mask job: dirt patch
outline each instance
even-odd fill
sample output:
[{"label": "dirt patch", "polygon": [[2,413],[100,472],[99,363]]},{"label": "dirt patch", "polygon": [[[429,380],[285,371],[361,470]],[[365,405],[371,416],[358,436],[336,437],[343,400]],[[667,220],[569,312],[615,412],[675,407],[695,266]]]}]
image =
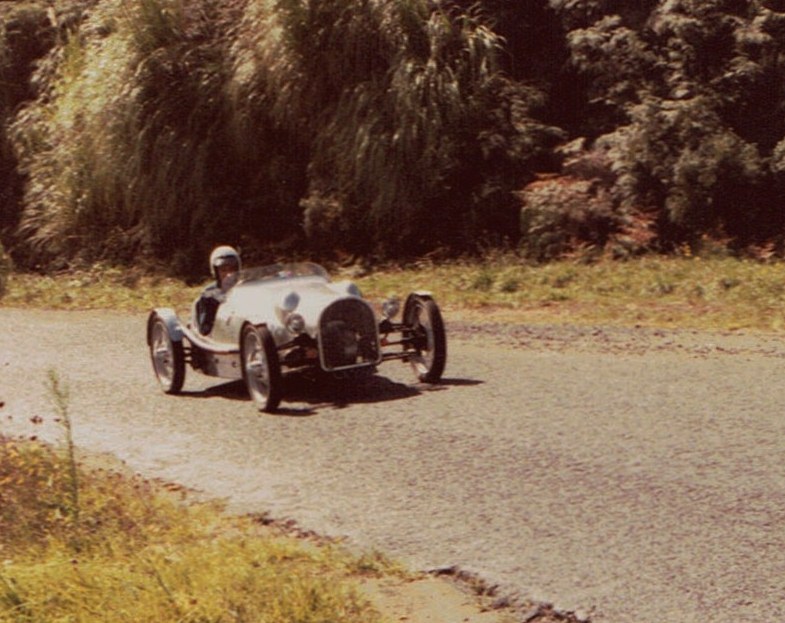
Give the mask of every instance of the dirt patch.
[{"label": "dirt patch", "polygon": [[495,599],[491,596],[479,595],[463,581],[431,576],[410,580],[404,580],[390,577],[368,579],[361,582],[360,589],[386,620],[413,623],[576,623],[578,619],[570,614],[556,613],[548,604],[512,604],[503,599]]},{"label": "dirt patch", "polygon": [[511,623],[518,620],[511,611],[495,609],[478,603],[477,597],[468,594],[455,585],[441,578],[426,577],[410,581],[393,578],[375,578],[364,580],[360,586],[362,592],[389,621],[404,621],[408,623],[441,623],[452,622],[475,623]]}]

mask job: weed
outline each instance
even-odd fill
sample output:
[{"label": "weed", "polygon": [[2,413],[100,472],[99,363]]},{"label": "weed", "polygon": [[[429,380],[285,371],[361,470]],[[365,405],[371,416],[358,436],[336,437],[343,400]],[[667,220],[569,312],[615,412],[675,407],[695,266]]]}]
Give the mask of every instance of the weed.
[{"label": "weed", "polygon": [[672,282],[663,279],[657,278],[654,284],[651,288],[651,292],[658,296],[666,296],[671,294],[675,291],[677,286]]},{"label": "weed", "polygon": [[[78,471],[74,445],[72,423],[69,412],[69,391],[67,385],[60,381],[60,377],[54,369],[49,369],[47,376],[47,389],[57,414],[57,420],[65,431],[66,449],[66,464],[68,472],[68,480],[67,489],[70,499],[66,510],[72,521],[74,533],[78,535],[80,529],[79,522],[80,516]],[[75,549],[79,549],[78,536],[73,543]]]},{"label": "weed", "polygon": [[520,286],[520,280],[513,276],[509,276],[502,281],[499,286],[500,291],[504,293],[513,293],[517,292]]},{"label": "weed", "polygon": [[476,276],[472,284],[472,289],[485,292],[490,291],[493,286],[494,282],[494,278],[492,274],[487,270],[483,270]]}]

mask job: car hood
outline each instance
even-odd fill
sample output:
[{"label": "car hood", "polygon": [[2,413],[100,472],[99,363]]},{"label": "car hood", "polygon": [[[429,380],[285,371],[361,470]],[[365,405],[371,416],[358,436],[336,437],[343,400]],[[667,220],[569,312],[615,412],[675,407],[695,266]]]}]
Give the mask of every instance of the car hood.
[{"label": "car hood", "polygon": [[281,324],[286,310],[293,309],[305,318],[307,330],[311,332],[315,329],[321,312],[334,301],[348,297],[361,298],[358,288],[350,281],[331,282],[319,277],[304,277],[278,281],[246,282],[237,285],[228,293],[225,308],[226,312],[255,324],[264,323],[275,326]]}]

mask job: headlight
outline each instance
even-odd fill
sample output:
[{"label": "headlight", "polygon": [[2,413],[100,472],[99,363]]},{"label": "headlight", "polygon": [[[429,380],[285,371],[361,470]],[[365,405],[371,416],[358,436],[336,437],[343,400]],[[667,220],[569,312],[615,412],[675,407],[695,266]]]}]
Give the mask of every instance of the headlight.
[{"label": "headlight", "polygon": [[390,297],[382,303],[382,314],[385,318],[390,319],[394,318],[398,314],[400,310],[400,300],[396,297]]},{"label": "headlight", "polygon": [[294,334],[301,334],[305,329],[305,320],[300,314],[296,313],[292,313],[287,316],[286,322],[286,326],[289,331]]},{"label": "headlight", "polygon": [[299,305],[300,299],[299,295],[295,292],[289,292],[282,300],[279,306],[283,311],[288,312],[293,312],[297,307]]}]

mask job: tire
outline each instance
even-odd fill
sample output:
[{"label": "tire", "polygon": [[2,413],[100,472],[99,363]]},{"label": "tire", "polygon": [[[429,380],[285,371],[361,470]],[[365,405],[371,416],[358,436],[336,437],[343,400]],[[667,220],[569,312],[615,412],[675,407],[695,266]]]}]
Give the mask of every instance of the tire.
[{"label": "tire", "polygon": [[149,346],[151,359],[155,375],[164,393],[169,394],[178,394],[183,387],[185,376],[185,356],[182,341],[173,341],[168,328],[163,319],[156,315],[151,322]]},{"label": "tire", "polygon": [[249,394],[259,411],[268,412],[274,412],[280,403],[282,388],[282,377],[280,363],[275,345],[269,330],[265,327],[258,327],[248,324],[242,329],[240,347],[242,372]]},{"label": "tire", "polygon": [[413,338],[413,353],[409,356],[409,360],[420,382],[436,383],[440,381],[446,365],[446,337],[444,325],[441,313],[437,305],[432,299],[419,296],[415,296],[407,307],[405,315],[405,323]]}]

